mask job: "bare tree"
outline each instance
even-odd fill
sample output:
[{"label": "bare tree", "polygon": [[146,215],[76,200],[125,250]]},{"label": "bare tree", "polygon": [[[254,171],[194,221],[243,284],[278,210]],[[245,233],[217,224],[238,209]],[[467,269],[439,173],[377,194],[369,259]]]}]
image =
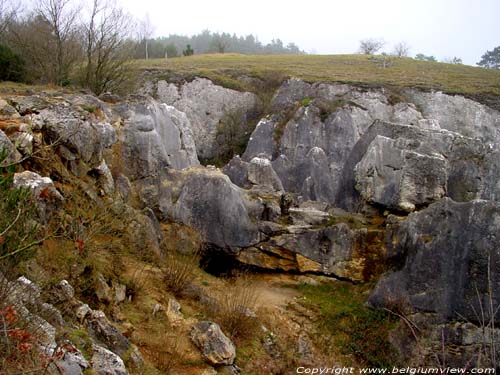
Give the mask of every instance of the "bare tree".
[{"label": "bare tree", "polygon": [[213,35],[212,47],[214,48],[216,52],[224,54],[225,52],[230,45],[230,36],[224,33],[220,34],[217,33]]},{"label": "bare tree", "polygon": [[68,78],[70,71],[79,58],[80,48],[78,41],[78,30],[77,19],[80,9],[70,6],[70,0],[39,0],[35,11],[36,16],[50,27],[49,45],[51,46],[50,51],[52,57],[51,61],[53,68],[51,78],[51,82],[61,86]]},{"label": "bare tree", "polygon": [[115,89],[125,82],[128,78],[129,63],[133,50],[133,44],[130,40],[134,24],[132,18],[113,2],[105,0],[93,0],[92,8],[90,12],[90,16],[84,27],[85,39],[85,50],[86,60],[82,85],[89,88],[98,95],[104,92]]},{"label": "bare tree", "polygon": [[15,2],[11,0],[0,0],[0,43],[4,38],[9,26],[16,19],[18,14],[20,10],[20,3],[15,4]]},{"label": "bare tree", "polygon": [[409,56],[410,46],[405,42],[403,41],[398,43],[394,46],[393,55],[401,58],[402,57],[407,57]]},{"label": "bare tree", "polygon": [[145,57],[147,61],[149,58],[148,43],[149,39],[153,36],[154,32],[154,27],[151,23],[149,16],[150,15],[146,13],[146,15],[144,19],[140,22],[139,27],[139,39],[143,41],[145,45]]},{"label": "bare tree", "polygon": [[371,55],[372,54],[374,54],[380,50],[385,44],[385,43],[382,39],[378,39],[371,38],[367,39],[364,39],[360,41],[359,53]]}]

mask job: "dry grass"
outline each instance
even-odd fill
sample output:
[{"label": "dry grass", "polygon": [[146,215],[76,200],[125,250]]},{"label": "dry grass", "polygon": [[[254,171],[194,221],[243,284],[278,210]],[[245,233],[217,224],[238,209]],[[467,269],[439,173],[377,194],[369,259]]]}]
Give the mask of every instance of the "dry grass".
[{"label": "dry grass", "polygon": [[364,55],[259,55],[218,54],[214,55],[200,55],[170,59],[166,62],[162,59],[139,60],[135,63],[138,70],[155,70],[168,76],[181,75],[189,77],[196,76],[206,77],[226,86],[242,90],[252,88],[237,79],[242,76],[256,77],[265,80],[271,76],[280,77],[298,77],[310,82],[326,81],[376,86],[386,85],[400,87],[414,87],[426,90],[439,90],[449,93],[458,93],[470,96],[493,95],[500,95],[500,71],[469,66],[434,62],[419,61],[408,58],[393,58],[391,66],[384,69],[378,66],[372,57]]},{"label": "dry grass", "polygon": [[198,268],[199,260],[198,253],[185,255],[181,254],[171,253],[166,255],[162,268],[163,274],[163,281],[167,290],[171,292],[176,296],[182,296],[192,281],[195,270]]},{"label": "dry grass", "polygon": [[225,333],[229,335],[231,338],[241,340],[250,339],[254,336],[258,322],[256,313],[259,297],[257,290],[253,288],[250,279],[244,276],[240,276],[233,279],[228,279],[223,287],[221,287],[211,293],[212,300],[207,306],[207,313],[209,317],[219,324]]}]

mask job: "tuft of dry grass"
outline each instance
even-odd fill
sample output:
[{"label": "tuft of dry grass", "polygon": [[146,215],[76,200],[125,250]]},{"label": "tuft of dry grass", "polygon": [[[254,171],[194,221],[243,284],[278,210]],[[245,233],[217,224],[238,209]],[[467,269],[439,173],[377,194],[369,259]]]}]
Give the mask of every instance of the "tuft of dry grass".
[{"label": "tuft of dry grass", "polygon": [[162,268],[164,284],[167,290],[171,292],[176,296],[181,296],[186,290],[191,283],[194,276],[194,272],[199,263],[199,257],[198,253],[190,254],[169,253],[165,257]]},{"label": "tuft of dry grass", "polygon": [[222,327],[223,331],[232,338],[243,340],[252,338],[257,328],[258,322],[256,312],[258,305],[259,295],[255,288],[252,287],[250,279],[245,276],[240,276],[235,278],[226,280],[226,285],[218,290],[212,292],[210,302],[206,305],[207,314]]}]

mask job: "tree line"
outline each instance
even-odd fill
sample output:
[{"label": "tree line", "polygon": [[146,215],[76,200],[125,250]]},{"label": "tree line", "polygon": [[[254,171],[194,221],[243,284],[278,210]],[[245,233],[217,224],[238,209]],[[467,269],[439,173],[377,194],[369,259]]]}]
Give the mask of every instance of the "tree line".
[{"label": "tree line", "polygon": [[280,39],[273,39],[270,43],[266,44],[261,43],[256,36],[251,35],[243,36],[232,35],[228,33],[214,33],[208,30],[205,30],[198,34],[190,36],[172,34],[167,37],[160,37],[153,39],[141,40],[140,45],[135,54],[135,58],[145,58],[146,44],[149,58],[175,57],[182,56],[187,46],[191,47],[194,54],[217,53],[265,54],[300,54],[305,53],[294,43],[289,43],[285,45]]}]

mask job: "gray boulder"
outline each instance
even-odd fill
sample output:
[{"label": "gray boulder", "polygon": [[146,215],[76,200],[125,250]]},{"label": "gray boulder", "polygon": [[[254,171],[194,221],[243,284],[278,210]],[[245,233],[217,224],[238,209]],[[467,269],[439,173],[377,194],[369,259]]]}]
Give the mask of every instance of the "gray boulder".
[{"label": "gray boulder", "polygon": [[420,312],[437,314],[443,322],[460,319],[480,323],[477,311],[483,311],[485,321],[500,318],[500,311],[496,308],[491,316],[491,311],[483,306],[500,306],[500,289],[494,286],[496,280],[500,280],[500,241],[497,234],[500,228],[500,203],[488,201],[455,202],[450,199],[444,199],[419,212],[410,214],[407,219],[394,228],[388,248],[394,269],[380,280],[369,298],[369,303],[373,306],[394,309],[398,308],[407,313]]},{"label": "gray boulder", "polygon": [[216,169],[204,168],[192,168],[181,172],[174,178],[170,179],[169,191],[171,196],[160,200],[160,210],[167,217],[198,229],[207,242],[211,243],[221,248],[232,249],[248,246],[256,242],[258,237],[257,228],[251,221],[248,213],[246,200],[242,191],[236,185],[232,184],[228,177]]},{"label": "gray boulder", "polygon": [[128,339],[113,325],[109,321],[104,313],[99,310],[93,310],[88,313],[86,324],[87,324],[88,332],[97,340],[103,344],[109,349],[120,356],[124,356],[131,349],[131,345]]},{"label": "gray boulder", "polygon": [[236,349],[234,345],[224,334],[216,323],[207,321],[203,321],[195,324],[191,332],[191,338],[194,343],[200,350],[204,359],[212,365],[232,365],[236,356]]},{"label": "gray boulder", "polygon": [[159,101],[173,106],[179,110],[186,113],[188,119],[189,119],[198,154],[201,159],[211,158],[217,155],[217,147],[216,140],[217,126],[224,116],[237,114],[244,120],[252,116],[258,111],[259,101],[258,97],[254,94],[246,92],[240,92],[222,87],[214,84],[209,80],[202,78],[197,78],[191,82],[186,83],[179,88],[164,81],[159,81],[157,85],[157,97]]},{"label": "gray boulder", "polygon": [[128,375],[128,372],[125,366],[123,360],[119,356],[103,347],[94,344],[93,349],[93,354],[91,360],[92,368],[96,373],[98,375]]}]

